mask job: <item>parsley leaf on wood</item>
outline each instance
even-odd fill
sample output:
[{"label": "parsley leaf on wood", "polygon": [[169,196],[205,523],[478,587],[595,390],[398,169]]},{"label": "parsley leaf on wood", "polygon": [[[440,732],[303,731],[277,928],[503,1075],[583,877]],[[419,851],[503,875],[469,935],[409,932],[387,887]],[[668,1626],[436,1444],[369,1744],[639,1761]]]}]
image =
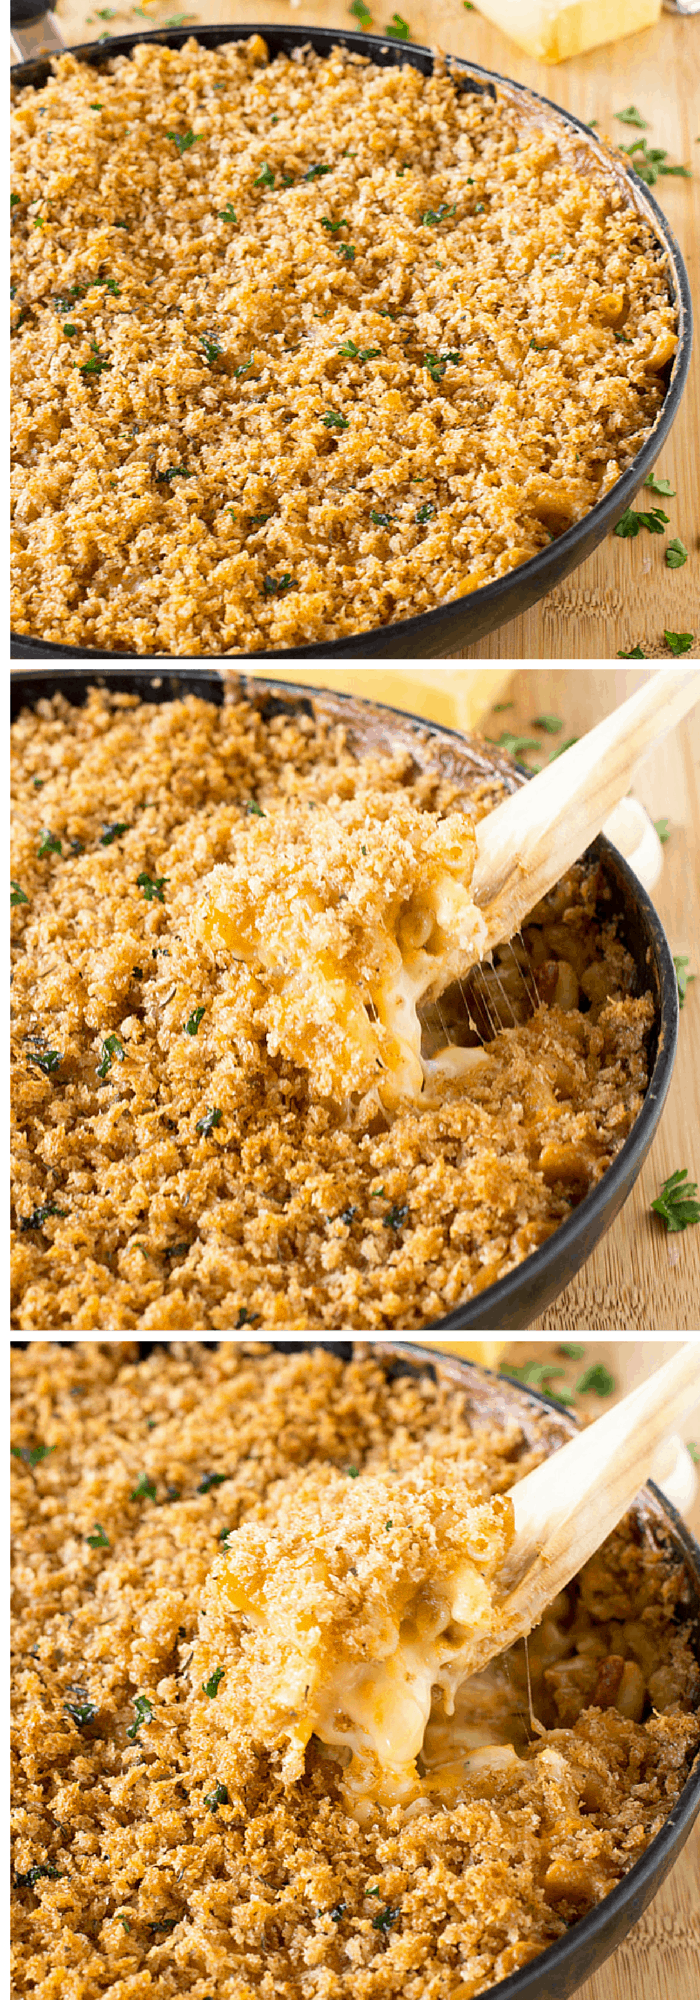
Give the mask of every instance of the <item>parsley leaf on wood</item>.
[{"label": "parsley leaf on wood", "polygon": [[581,1377],[574,1387],[576,1395],[593,1392],[602,1398],[612,1394],[616,1386],[614,1378],[606,1367],[601,1362],[592,1365]]},{"label": "parsley leaf on wood", "polygon": [[635,511],[628,505],[613,531],[619,538],[636,538],[643,527],[653,534],[662,534],[665,526],[669,521],[669,517],[659,507],[648,511]]},{"label": "parsley leaf on wood", "polygon": [[664,629],[664,638],[673,656],[679,656],[687,652],[693,643],[695,634],[689,633],[679,633]]},{"label": "parsley leaf on wood", "polygon": [[688,971],[690,961],[688,956],[678,956],[674,955],[673,960],[675,970],[679,997],[679,1009],[683,1008],[689,984],[694,982],[696,976]]},{"label": "parsley leaf on wood", "polygon": [[634,105],[630,105],[618,113],[613,113],[613,116],[620,122],[637,127],[644,130],[649,129],[649,124]]},{"label": "parsley leaf on wood", "polygon": [[669,840],[671,836],[668,817],[664,817],[654,822],[655,829],[662,846]]},{"label": "parsley leaf on wood", "polygon": [[672,498],[677,496],[675,490],[671,488],[669,481],[664,479],[657,479],[656,475],[653,471],[644,482],[645,486],[662,497]]},{"label": "parsley leaf on wood", "polygon": [[678,568],[684,565],[688,559],[688,552],[680,538],[675,537],[668,544],[665,553],[666,565],[672,569]]},{"label": "parsley leaf on wood", "polygon": [[663,1184],[661,1192],[651,1203],[651,1208],[661,1216],[669,1233],[677,1233],[700,1222],[700,1205],[697,1200],[697,1184],[690,1182],[686,1168],[674,1172]]},{"label": "parsley leaf on wood", "polygon": [[349,11],[360,23],[365,28],[370,27],[372,20],[372,15],[364,0],[351,0]]},{"label": "parsley leaf on wood", "polygon": [[556,716],[549,714],[544,714],[533,719],[533,726],[538,728],[549,734],[556,734],[560,733],[563,727],[562,721]]},{"label": "parsley leaf on wood", "polygon": [[638,658],[642,659],[646,657],[640,645],[639,644],[627,650],[618,649],[616,657],[629,658]]}]

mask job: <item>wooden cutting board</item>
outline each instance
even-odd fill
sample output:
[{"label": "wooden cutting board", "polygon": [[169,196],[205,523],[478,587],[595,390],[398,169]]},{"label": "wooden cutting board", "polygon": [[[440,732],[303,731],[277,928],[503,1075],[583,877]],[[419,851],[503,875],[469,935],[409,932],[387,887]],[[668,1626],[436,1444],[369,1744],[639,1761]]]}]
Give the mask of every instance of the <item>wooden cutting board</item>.
[{"label": "wooden cutting board", "polygon": [[[696,634],[691,657],[700,657],[700,526],[692,499],[700,490],[700,341],[696,340],[692,372],[682,411],[656,468],[676,491],[676,499],[666,504],[647,494],[636,506],[662,504],[671,521],[662,538],[642,531],[634,541],[609,535],[597,551],[533,608],[459,656],[484,659],[611,658],[641,642],[647,657],[669,657],[663,629]],[[535,62],[474,11],[466,11],[462,0],[401,0],[397,10],[409,23],[412,39],[469,59],[536,89],[587,121],[598,119],[600,133],[623,146],[642,136],[639,131],[615,120],[614,112],[635,104],[648,122],[647,143],[666,148],[670,162],[692,166],[693,179],[660,178],[654,190],[696,278],[700,245],[700,157],[698,107],[700,100],[700,17],[683,19],[664,13],[658,26],[554,67]],[[359,27],[348,0],[192,0],[142,0],[142,11],[116,0],[107,19],[87,0],[57,0],[55,11],[67,44],[167,25],[175,18],[195,27],[225,21]],[[690,556],[683,568],[671,572],[664,563],[665,541],[679,535]],[[367,0],[375,33],[391,23],[394,0]]]}]

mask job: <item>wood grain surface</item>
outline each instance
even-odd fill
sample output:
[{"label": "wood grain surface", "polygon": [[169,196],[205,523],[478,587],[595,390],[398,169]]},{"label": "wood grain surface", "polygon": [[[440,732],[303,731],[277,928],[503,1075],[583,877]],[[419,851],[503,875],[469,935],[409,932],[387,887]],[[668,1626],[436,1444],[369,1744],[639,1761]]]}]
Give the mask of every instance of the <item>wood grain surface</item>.
[{"label": "wood grain surface", "polygon": [[[601,135],[623,146],[640,137],[640,132],[615,120],[614,112],[634,103],[648,122],[647,143],[667,148],[670,162],[692,166],[693,179],[660,178],[654,190],[684,253],[696,302],[700,261],[700,17],[683,19],[664,13],[658,26],[559,65],[543,65],[528,57],[475,11],[466,12],[461,0],[400,0],[399,12],[409,22],[412,39],[469,59],[536,89],[587,121],[597,119]],[[669,657],[663,630],[694,632],[693,656],[700,656],[699,566],[700,524],[692,498],[700,489],[700,340],[696,339],[691,378],[681,412],[656,468],[677,492],[669,504],[646,495],[647,503],[663,505],[671,520],[663,538],[642,532],[634,541],[609,535],[594,554],[534,607],[457,657],[491,659],[606,659],[641,642],[647,657]],[[57,0],[55,11],[67,44],[166,25],[175,18],[193,27],[225,21],[358,27],[347,0],[217,0],[198,0],[181,10],[174,0],[143,0],[142,10],[116,3],[107,22],[87,0]],[[667,540],[679,535],[690,554],[685,567],[671,572],[663,559]],[[368,0],[375,33],[385,28],[392,18],[392,0]]]},{"label": "wood grain surface", "polygon": [[[678,1055],[668,1099],[647,1160],[626,1204],[590,1259],[537,1325],[544,1330],[695,1331],[700,1323],[700,1226],[670,1236],[649,1207],[667,1176],[684,1165],[693,1179],[700,1182],[700,976],[689,987],[680,1019]],[[686,955],[700,975],[700,709],[640,767],[633,790],[654,818],[670,821],[662,875],[652,895],[675,955]],[[484,719],[483,732],[497,738],[503,730],[531,735],[533,717],[552,713],[563,719],[565,737],[581,734],[632,691],[648,668],[608,667],[595,668],[527,668],[514,675],[511,687],[512,707]]]},{"label": "wood grain surface", "polygon": [[[700,1825],[698,1821],[672,1872],[644,1914],[612,1958],[578,1990],[578,2000],[697,2000],[700,1993]],[[564,1373],[570,1388],[587,1365],[602,1362],[615,1378],[615,1394],[603,1401],[592,1395],[577,1399],[577,1407],[593,1418],[646,1377],[674,1351],[678,1342],[617,1341],[586,1343],[585,1360],[564,1363]],[[503,1364],[507,1370],[509,1360],[519,1365],[530,1359],[563,1365],[555,1343],[527,1340],[510,1343]],[[685,1439],[700,1440],[700,1408],[678,1428]],[[686,1518],[691,1531],[700,1539],[700,1489]],[[557,1379],[551,1388],[562,1386]]]}]

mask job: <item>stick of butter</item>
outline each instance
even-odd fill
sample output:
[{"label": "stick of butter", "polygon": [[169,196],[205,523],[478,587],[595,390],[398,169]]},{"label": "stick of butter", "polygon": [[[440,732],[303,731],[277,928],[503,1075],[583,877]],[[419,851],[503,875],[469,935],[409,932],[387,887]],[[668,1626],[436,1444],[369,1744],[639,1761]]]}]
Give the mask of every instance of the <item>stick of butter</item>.
[{"label": "stick of butter", "polygon": [[614,41],[657,23],[661,14],[662,0],[477,0],[478,10],[528,53],[542,61],[554,63],[576,56],[594,47]]}]

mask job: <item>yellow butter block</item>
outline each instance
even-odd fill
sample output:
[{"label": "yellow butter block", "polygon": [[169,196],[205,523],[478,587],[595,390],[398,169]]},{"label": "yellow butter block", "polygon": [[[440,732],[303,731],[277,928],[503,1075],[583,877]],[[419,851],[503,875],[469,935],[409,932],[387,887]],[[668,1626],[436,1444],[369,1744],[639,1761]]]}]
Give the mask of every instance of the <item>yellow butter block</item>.
[{"label": "yellow butter block", "polygon": [[[466,732],[477,727],[493,704],[501,699],[512,678],[512,668],[367,668],[361,669],[325,667],[305,669],[303,662],[296,668],[275,668],[274,677],[327,687],[409,711],[431,721]],[[260,666],[247,670],[264,676],[267,670]]]},{"label": "yellow butter block", "polygon": [[530,55],[544,62],[556,63],[656,24],[661,16],[662,0],[477,0],[478,10]]}]

